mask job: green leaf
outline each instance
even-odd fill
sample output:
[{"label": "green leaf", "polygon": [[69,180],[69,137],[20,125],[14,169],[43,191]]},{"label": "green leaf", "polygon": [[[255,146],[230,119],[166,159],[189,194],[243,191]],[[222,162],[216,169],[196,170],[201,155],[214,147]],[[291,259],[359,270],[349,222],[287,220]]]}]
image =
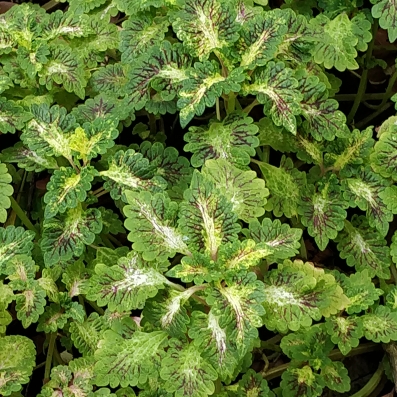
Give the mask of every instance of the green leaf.
[{"label": "green leaf", "polygon": [[278,268],[270,271],[265,280],[265,287],[264,291],[266,298],[264,305],[266,313],[264,320],[265,325],[270,330],[276,329],[280,332],[285,333],[289,330],[296,331],[303,327],[307,327],[312,324],[312,320],[319,321],[322,316],[328,317],[332,314],[336,314],[338,310],[342,310],[348,302],[347,298],[343,295],[343,291],[331,274],[325,274],[323,269],[314,267],[312,263],[307,263],[297,260],[293,263],[286,259],[283,264],[279,264]]},{"label": "green leaf", "polygon": [[77,158],[83,160],[85,164],[86,162],[96,157],[100,154],[105,154],[108,150],[114,146],[114,140],[118,137],[119,133],[117,126],[117,121],[109,118],[105,120],[101,119],[94,120],[92,123],[85,123],[80,127],[76,128],[75,132],[69,138],[69,144],[72,151],[78,153]]},{"label": "green leaf", "polygon": [[241,380],[238,382],[237,395],[240,397],[273,397],[274,393],[269,389],[268,384],[261,374],[257,373],[252,369],[249,369],[243,376]]},{"label": "green leaf", "polygon": [[299,81],[298,91],[304,96],[300,104],[303,117],[307,120],[303,124],[304,129],[314,137],[318,141],[325,139],[330,141],[336,137],[345,137],[349,136],[350,132],[346,124],[346,118],[344,114],[338,110],[338,101],[328,98],[328,91],[325,84],[321,82],[318,77],[304,73]]},{"label": "green leaf", "polygon": [[55,159],[51,157],[44,156],[40,156],[34,151],[26,147],[22,142],[18,142],[15,146],[8,148],[4,149],[0,155],[0,159],[5,162],[10,163],[17,163],[18,167],[26,169],[26,171],[33,171],[37,173],[47,169],[55,169],[59,168],[57,163]]},{"label": "green leaf", "polygon": [[7,226],[6,228],[0,228],[0,272],[5,274],[6,266],[18,255],[30,255],[33,248],[33,243],[32,241],[35,235],[33,231],[26,230],[22,227]]},{"label": "green leaf", "polygon": [[32,115],[21,107],[15,104],[15,102],[2,97],[0,97],[0,133],[14,133],[19,130],[22,130],[25,125],[32,117]]},{"label": "green leaf", "polygon": [[129,205],[125,206],[123,210],[126,217],[125,226],[129,230],[128,239],[133,242],[133,249],[142,253],[143,259],[150,261],[156,259],[166,259],[169,257],[174,257],[177,252],[187,255],[191,254],[186,244],[188,239],[176,227],[178,209],[178,204],[170,200],[168,196],[164,193],[158,193],[152,196],[150,192],[137,192],[127,191],[125,195]]},{"label": "green leaf", "polygon": [[160,288],[161,290],[168,281],[163,275],[147,264],[135,253],[118,260],[118,265],[110,266],[100,263],[95,266],[95,274],[90,278],[87,295],[88,300],[96,301],[99,306],[103,306],[108,305],[109,310],[113,311],[120,310],[130,310],[139,308],[143,308],[146,300],[155,296]]},{"label": "green leaf", "polygon": [[220,0],[213,0],[209,1],[203,0],[187,0],[184,4],[182,9],[173,15],[173,28],[176,34],[193,55],[197,55],[200,60],[206,60],[212,52],[218,53],[227,51],[238,38],[237,30],[238,26],[235,22],[235,15],[228,2]]},{"label": "green leaf", "polygon": [[110,209],[106,209],[105,207],[101,207],[97,208],[99,209],[101,213],[101,217],[103,225],[102,233],[107,234],[112,234],[116,235],[120,233],[124,233],[126,232],[123,226],[123,224],[118,215]]},{"label": "green leaf", "polygon": [[69,296],[72,297],[85,293],[86,288],[87,284],[87,280],[89,276],[89,273],[82,262],[83,261],[75,261],[74,263],[68,266],[65,270],[62,275],[62,282],[66,287],[68,291]]},{"label": "green leaf", "polygon": [[214,315],[219,317],[219,324],[222,328],[226,328],[228,334],[235,344],[238,350],[239,358],[243,358],[246,353],[252,351],[252,344],[258,336],[257,328],[263,325],[263,316],[265,312],[261,303],[265,300],[265,294],[262,282],[256,279],[255,273],[250,273],[238,275],[226,280],[227,286],[208,289],[207,302],[210,305]]},{"label": "green leaf", "polygon": [[377,276],[387,280],[390,276],[389,268],[391,263],[389,249],[383,236],[377,231],[369,227],[367,219],[362,216],[359,217],[354,215],[351,222],[345,222],[345,228],[338,238],[338,249],[340,253],[340,257],[345,260],[349,266],[355,266],[357,271],[367,270],[370,277]]},{"label": "green leaf", "polygon": [[169,28],[169,23],[167,18],[161,17],[157,17],[150,13],[137,13],[136,16],[132,16],[122,23],[123,30],[120,33],[120,40],[119,49],[121,52],[121,58],[122,62],[128,64],[128,62],[135,61],[140,56],[150,51],[155,47],[161,45]]},{"label": "green leaf", "polygon": [[[357,55],[356,47],[358,43],[358,38],[355,33],[357,28],[345,13],[342,13],[331,20],[322,13],[309,22],[317,33],[316,38],[318,41],[313,51],[314,59],[316,63],[324,65],[328,69],[335,67],[338,71],[342,72],[347,69],[351,70],[358,69],[359,66],[356,61]],[[368,31],[371,28],[366,26]]]},{"label": "green leaf", "polygon": [[244,234],[249,238],[253,239],[257,243],[266,246],[269,250],[271,254],[265,259],[270,262],[274,262],[292,257],[298,254],[302,235],[302,230],[297,228],[291,228],[287,223],[283,224],[277,219],[273,221],[269,218],[264,218],[261,223],[257,220],[252,220],[249,224],[249,229],[244,230]]},{"label": "green leaf", "polygon": [[144,107],[147,102],[151,97],[152,88],[160,93],[162,101],[169,101],[175,99],[181,88],[183,83],[189,76],[188,72],[191,62],[190,57],[180,43],[172,45],[167,41],[164,41],[160,47],[152,48],[148,56],[138,62],[134,58],[133,60],[135,67],[128,73],[129,81],[127,88],[131,94],[128,97],[129,105],[135,106],[138,110]]},{"label": "green leaf", "polygon": [[[397,126],[393,123],[384,131],[380,130],[381,134],[380,133],[379,139],[374,146],[374,150],[370,156],[371,164],[372,169],[383,177],[386,178],[390,178],[394,181],[397,181],[397,160],[396,156],[397,148]],[[383,126],[386,124],[385,122]]]},{"label": "green leaf", "polygon": [[8,171],[6,164],[0,163],[0,223],[5,223],[7,219],[7,209],[11,207],[11,202],[9,197],[13,195],[14,190],[11,184],[12,182],[12,178]]},{"label": "green leaf", "polygon": [[372,172],[370,168],[366,168],[358,172],[354,177],[346,179],[342,182],[342,187],[344,188],[343,197],[348,200],[351,207],[358,206],[361,210],[366,211],[367,218],[370,226],[375,227],[382,235],[386,235],[389,227],[389,222],[391,222],[393,218],[393,214],[389,211],[379,195],[389,184],[389,182],[373,172]]},{"label": "green leaf", "polygon": [[115,64],[110,64],[100,68],[94,72],[90,80],[90,84],[92,88],[95,93],[101,93],[103,92],[108,95],[114,97],[118,97],[126,95],[126,84],[128,83],[128,79],[126,75],[125,67],[120,63]]},{"label": "green leaf", "polygon": [[218,373],[222,381],[229,382],[234,378],[235,371],[238,365],[239,359],[235,343],[225,326],[221,326],[221,316],[215,315],[211,309],[208,314],[198,311],[194,311],[191,315],[191,324],[189,330],[189,335],[198,351],[202,352],[202,357],[210,363]]},{"label": "green leaf", "polygon": [[271,61],[266,64],[265,69],[257,69],[253,76],[253,82],[249,85],[243,88],[244,93],[256,95],[259,103],[264,104],[264,114],[272,118],[273,122],[278,126],[282,126],[295,135],[297,132],[297,125],[295,116],[301,113],[299,102],[303,99],[303,95],[298,90],[298,81],[294,77],[294,71],[286,66],[283,62],[275,62]]},{"label": "green leaf", "polygon": [[366,310],[378,300],[383,291],[375,286],[372,282],[371,278],[367,269],[352,274],[348,277],[343,274],[340,275],[340,284],[345,294],[350,301],[345,310],[349,314],[359,313],[364,310]]},{"label": "green leaf", "polygon": [[382,29],[387,29],[388,33],[389,40],[392,44],[397,38],[397,2],[394,0],[371,0],[372,3],[375,3],[371,10],[373,18],[379,18],[379,24]]},{"label": "green leaf", "polygon": [[148,190],[153,192],[157,192],[161,191],[167,187],[167,182],[161,177],[155,175],[155,166],[149,163],[149,160],[143,157],[141,153],[137,153],[132,149],[125,151],[119,151],[113,156],[109,158],[109,166],[107,170],[99,173],[104,177],[106,181],[104,185],[105,189],[110,191],[111,197],[117,201],[120,197],[125,200],[124,192],[128,189],[137,191]]},{"label": "green leaf", "polygon": [[325,382],[321,376],[313,371],[312,368],[306,365],[301,368],[291,366],[283,373],[281,377],[282,379],[280,384],[283,391],[283,395],[285,397],[294,395],[302,397],[314,397],[321,396],[323,389],[325,385]]},{"label": "green leaf", "polygon": [[388,211],[392,212],[393,214],[397,214],[397,186],[393,185],[392,186],[388,186],[383,189],[379,193],[379,197],[382,203],[386,206]]},{"label": "green leaf", "polygon": [[148,141],[144,141],[140,146],[139,152],[151,162],[149,163],[157,168],[156,175],[158,175],[165,179],[168,183],[168,189],[171,190],[170,194],[176,194],[181,197],[190,183],[192,174],[192,169],[189,160],[183,156],[179,156],[178,150],[172,147],[166,147],[160,142],[151,143]]},{"label": "green leaf", "polygon": [[43,233],[40,246],[44,254],[44,260],[47,267],[50,267],[59,262],[66,262],[74,257],[78,257],[83,253],[85,246],[94,243],[95,235],[100,233],[102,229],[101,215],[99,210],[95,209],[82,210],[81,205],[75,208],[67,210],[64,214],[57,217],[45,220],[43,226]]},{"label": "green leaf", "polygon": [[14,290],[22,291],[29,287],[29,282],[35,279],[36,273],[38,269],[31,257],[24,255],[16,255],[10,260],[6,266],[5,274],[9,275],[7,278],[9,281],[8,286]]},{"label": "green leaf", "polygon": [[325,160],[326,164],[332,166],[333,170],[343,173],[342,175],[350,176],[356,172],[356,168],[369,160],[369,156],[372,150],[374,143],[372,127],[369,127],[361,132],[355,128],[347,138],[340,138],[331,142],[331,144],[327,146],[327,153],[325,155]]},{"label": "green leaf", "polygon": [[0,371],[0,376],[2,380],[0,388],[0,393],[4,396],[8,396],[21,390],[23,385],[29,382],[35,363],[35,359],[36,355],[35,346],[32,340],[24,336],[16,335],[12,335],[8,336],[0,337],[0,362],[2,362],[2,368]]},{"label": "green leaf", "polygon": [[307,227],[308,232],[315,240],[320,250],[325,250],[330,239],[335,239],[339,231],[343,229],[345,220],[347,213],[344,208],[348,205],[341,197],[341,189],[339,185],[336,176],[332,175],[331,177],[319,181],[316,188],[313,186],[308,187],[304,193],[297,211],[302,215],[301,221],[303,225]]},{"label": "green leaf", "polygon": [[55,45],[50,47],[51,56],[49,62],[44,65],[42,70],[39,73],[40,79],[39,81],[41,85],[45,85],[48,90],[53,89],[55,83],[63,86],[67,92],[74,93],[83,100],[85,96],[85,86],[87,85],[87,81],[83,64],[77,51],[73,51],[70,47],[58,43]]},{"label": "green leaf", "polygon": [[35,152],[40,156],[63,156],[68,159],[71,158],[71,151],[68,140],[67,135],[74,127],[75,121],[73,116],[68,115],[65,108],[55,105],[50,108],[47,104],[43,103],[38,105],[34,103],[31,107],[31,111],[34,117],[27,124],[25,129],[21,136],[22,142],[31,150]]},{"label": "green leaf", "polygon": [[204,61],[203,63],[197,62],[194,64],[194,68],[189,69],[189,78],[183,81],[182,88],[179,92],[179,99],[177,103],[180,113],[180,123],[183,129],[192,120],[195,115],[200,116],[204,113],[206,107],[211,107],[215,105],[217,99],[223,95],[232,92],[239,92],[241,88],[240,83],[245,80],[245,76],[243,72],[242,68],[235,68],[225,78],[221,73],[218,62],[212,61]]},{"label": "green leaf", "polygon": [[97,349],[97,346],[101,336],[101,332],[104,327],[104,317],[98,315],[98,313],[94,312],[89,315],[87,319],[83,322],[71,321],[69,329],[70,335],[74,345],[83,356],[89,356],[94,354]]},{"label": "green leaf", "polygon": [[143,387],[150,379],[158,377],[158,369],[160,362],[164,364],[164,348],[167,344],[168,334],[162,331],[158,331],[146,333],[137,331],[129,339],[124,339],[119,336],[113,331],[106,331],[103,336],[95,353],[96,362],[95,367],[95,383],[99,386],[103,386],[110,385],[113,389],[121,384],[121,387],[136,386]]},{"label": "green leaf", "polygon": [[347,355],[351,350],[359,345],[360,339],[364,336],[363,325],[362,321],[360,317],[355,317],[351,316],[349,317],[333,317],[327,318],[325,323],[327,331],[330,336],[333,343],[337,344],[339,349],[343,355]]},{"label": "green leaf", "polygon": [[259,146],[269,146],[278,151],[284,153],[295,152],[297,147],[296,138],[292,134],[285,130],[285,128],[276,126],[272,120],[272,119],[268,117],[264,117],[256,123],[259,129]]},{"label": "green leaf", "polygon": [[187,303],[189,299],[200,287],[193,287],[181,292],[168,288],[159,292],[154,298],[150,299],[145,303],[145,307],[143,311],[143,319],[147,321],[154,326],[167,332],[173,337],[183,337],[187,330],[187,326],[190,322],[190,318],[187,311],[190,307]]},{"label": "green leaf", "polygon": [[41,287],[37,280],[29,280],[24,290],[20,294],[16,295],[16,304],[17,318],[21,321],[24,328],[28,328],[31,324],[37,322],[39,318],[39,316],[43,314],[46,303],[46,294],[45,290]]},{"label": "green leaf", "polygon": [[350,383],[350,379],[348,375],[348,371],[345,367],[343,363],[338,361],[334,362],[329,359],[325,363],[321,368],[320,376],[323,378],[326,387],[339,393],[347,392],[351,389]]},{"label": "green leaf", "polygon": [[220,158],[216,160],[207,160],[202,170],[203,175],[209,180],[213,182],[215,186],[233,205],[233,212],[237,214],[239,218],[246,222],[254,218],[262,216],[265,212],[264,207],[269,191],[265,187],[265,183],[263,179],[258,179],[255,171],[244,171],[231,164],[226,160]]},{"label": "green leaf", "polygon": [[232,210],[232,204],[214,187],[213,183],[207,180],[197,171],[194,171],[191,186],[184,194],[184,200],[180,205],[180,209],[178,225],[184,236],[188,237],[187,244],[189,248],[206,253],[210,258],[215,260],[220,246],[228,242],[232,242],[237,240],[237,234],[240,228],[237,222],[237,217]]},{"label": "green leaf", "polygon": [[292,361],[307,362],[313,367],[317,367],[319,361],[323,361],[333,349],[334,345],[326,331],[324,324],[312,325],[310,328],[303,328],[296,332],[291,333],[283,337],[280,344],[283,353],[287,355]]},{"label": "green leaf", "polygon": [[170,347],[161,363],[161,367],[160,376],[165,382],[164,388],[169,392],[174,393],[175,397],[206,397],[214,393],[215,389],[214,381],[218,378],[216,371],[198,352],[194,344],[181,347],[179,341],[170,341]]},{"label": "green leaf", "polygon": [[249,19],[243,26],[241,33],[241,37],[238,43],[239,51],[241,55],[241,61],[240,66],[253,70],[256,66],[264,66],[269,61],[274,58],[279,44],[281,43],[287,30],[284,19],[284,12],[281,10],[273,10],[260,13]]},{"label": "green leaf", "polygon": [[306,174],[297,170],[294,166],[293,161],[289,158],[283,155],[280,162],[280,167],[276,167],[264,162],[259,163],[259,167],[265,179],[266,185],[270,192],[270,196],[265,207],[266,211],[273,211],[274,215],[278,217],[284,215],[289,218],[298,215],[298,204],[301,197],[301,190],[306,186]]},{"label": "green leaf", "polygon": [[184,150],[194,153],[191,159],[192,167],[199,167],[204,165],[205,161],[211,159],[223,159],[238,166],[248,165],[250,162],[250,156],[255,156],[255,148],[259,145],[259,141],[256,135],[258,131],[258,127],[252,124],[253,120],[252,118],[237,114],[231,114],[224,119],[222,123],[215,121],[211,122],[208,129],[201,127],[190,127],[188,132],[184,135],[184,140],[189,143],[185,145]]},{"label": "green leaf", "polygon": [[378,343],[388,343],[397,340],[397,312],[392,312],[390,308],[385,306],[378,306],[373,313],[368,313],[361,317],[363,322],[364,335],[366,339]]},{"label": "green leaf", "polygon": [[78,204],[85,201],[87,197],[87,191],[91,189],[91,182],[92,182],[97,171],[92,167],[88,166],[81,169],[79,173],[78,173],[72,168],[61,167],[59,170],[55,170],[47,186],[47,192],[44,197],[44,202],[47,204],[45,208],[45,216],[47,219],[55,216],[59,213],[63,213],[70,208],[76,208]]}]

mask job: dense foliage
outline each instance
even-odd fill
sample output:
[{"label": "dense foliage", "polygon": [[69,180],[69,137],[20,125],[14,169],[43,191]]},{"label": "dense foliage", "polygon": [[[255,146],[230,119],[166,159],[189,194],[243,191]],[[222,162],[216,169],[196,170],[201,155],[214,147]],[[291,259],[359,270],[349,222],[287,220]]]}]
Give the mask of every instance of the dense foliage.
[{"label": "dense foliage", "polygon": [[[391,117],[375,130],[366,119],[355,124],[356,111],[365,97],[368,71],[375,66],[386,68],[385,61],[372,56],[377,33],[384,29],[391,43],[397,39],[397,2],[393,0],[317,0],[292,0],[268,5],[266,0],[71,0],[67,3],[17,4],[0,16],[0,224],[0,396],[26,396],[28,382],[40,382],[39,397],[78,396],[205,397],[212,394],[235,397],[302,396],[341,395],[352,388],[343,357],[383,348],[387,351],[370,381],[357,396],[366,396],[376,388],[385,370],[390,380],[396,371],[397,311],[397,234],[394,222],[397,207],[397,117]],[[347,118],[334,97],[341,87],[340,73],[352,71],[362,79]],[[387,91],[377,109],[388,106],[397,75],[392,64]]]}]

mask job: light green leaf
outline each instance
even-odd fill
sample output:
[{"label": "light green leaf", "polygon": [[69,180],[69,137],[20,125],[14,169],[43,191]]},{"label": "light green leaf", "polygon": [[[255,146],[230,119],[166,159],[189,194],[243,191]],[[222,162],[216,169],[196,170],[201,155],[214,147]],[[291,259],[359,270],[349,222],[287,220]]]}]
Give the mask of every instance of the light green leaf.
[{"label": "light green leaf", "polygon": [[390,308],[386,306],[378,306],[373,313],[368,313],[361,317],[363,322],[364,335],[366,339],[370,340],[377,343],[388,343],[397,340],[397,312],[392,312]]},{"label": "light green leaf", "polygon": [[47,192],[44,197],[44,202],[47,204],[44,212],[47,219],[55,216],[59,213],[63,213],[70,208],[76,208],[78,204],[85,201],[87,197],[87,191],[91,189],[91,183],[96,175],[96,171],[93,167],[89,166],[81,169],[79,173],[78,173],[72,168],[61,167],[59,170],[55,170],[47,186]]},{"label": "light green leaf", "polygon": [[123,310],[129,310],[143,308],[146,300],[155,296],[159,289],[163,289],[168,280],[160,273],[146,263],[135,253],[118,260],[118,265],[109,266],[100,263],[95,266],[95,274],[90,278],[87,295],[88,300],[96,301],[99,306],[103,306],[107,305],[110,311]]},{"label": "light green leaf", "polygon": [[188,123],[192,120],[195,115],[200,116],[204,113],[206,107],[211,107],[215,105],[217,99],[223,95],[232,92],[239,92],[241,88],[240,83],[245,80],[246,76],[243,72],[242,68],[235,68],[226,77],[222,75],[218,62],[213,61],[204,61],[203,63],[197,62],[194,64],[194,68],[189,69],[189,78],[183,81],[182,88],[179,92],[179,98],[177,105],[180,110],[180,121],[182,128],[186,127]]},{"label": "light green leaf", "polygon": [[263,325],[263,316],[265,312],[261,303],[265,300],[265,294],[262,282],[256,279],[255,273],[249,273],[234,276],[226,281],[228,286],[208,289],[207,302],[211,307],[214,315],[219,317],[219,323],[222,328],[226,328],[229,336],[235,343],[239,354],[239,358],[243,358],[246,353],[251,351],[254,340],[258,337],[258,333],[257,329]]},{"label": "light green leaf", "polygon": [[250,161],[250,156],[255,156],[255,148],[259,145],[259,141],[256,135],[258,131],[258,127],[252,124],[253,120],[252,118],[237,114],[231,114],[223,120],[223,122],[212,121],[208,129],[201,127],[190,127],[188,132],[184,135],[184,140],[189,143],[185,145],[184,150],[193,153],[191,162],[194,167],[199,167],[204,165],[205,161],[211,159],[223,159],[238,166],[248,165]]},{"label": "light green leaf", "polygon": [[274,58],[278,46],[282,41],[287,29],[284,19],[284,12],[281,10],[273,10],[260,13],[249,19],[243,26],[241,33],[241,37],[238,43],[241,60],[240,66],[246,68],[253,69],[257,66],[264,66],[269,61]]},{"label": "light green leaf", "polygon": [[198,311],[194,311],[191,316],[192,320],[189,330],[189,336],[198,350],[202,352],[202,356],[216,369],[222,381],[228,382],[232,380],[239,362],[239,355],[238,355],[235,342],[229,333],[225,326],[221,326],[221,317],[216,315],[211,309],[208,314]]},{"label": "light green leaf", "polygon": [[150,164],[148,159],[143,158],[142,154],[136,152],[132,149],[125,151],[119,151],[109,159],[109,168],[99,174],[104,177],[106,181],[104,185],[105,189],[109,190],[112,198],[117,201],[120,197],[125,200],[124,192],[127,190],[133,190],[137,191],[146,190],[157,192],[161,191],[167,187],[167,183],[161,176],[155,176],[155,169],[154,165]]},{"label": "light green leaf", "polygon": [[0,223],[5,223],[7,219],[7,209],[11,207],[11,202],[9,197],[13,194],[14,190],[11,184],[12,182],[12,178],[8,171],[6,164],[0,163]]},{"label": "light green leaf", "polygon": [[339,348],[343,355],[347,355],[351,350],[359,345],[360,340],[364,335],[363,326],[362,321],[360,317],[351,316],[349,317],[333,317],[327,318],[325,323],[327,331],[330,336],[333,343],[337,344]]},{"label": "light green leaf", "polygon": [[340,253],[340,257],[345,260],[349,266],[355,266],[356,271],[367,270],[370,277],[377,276],[381,278],[388,279],[390,275],[389,267],[391,263],[389,249],[383,236],[377,231],[369,227],[367,219],[363,216],[359,217],[354,215],[351,222],[345,221],[345,228],[338,238],[338,249]]},{"label": "light green leaf", "polygon": [[266,211],[273,211],[274,215],[278,217],[284,215],[289,218],[298,215],[298,204],[301,198],[301,190],[306,186],[306,174],[297,170],[294,166],[292,159],[282,156],[280,163],[280,167],[276,167],[267,163],[261,162],[259,167],[265,179],[266,185],[270,192],[270,196],[265,207]]},{"label": "light green leaf", "polygon": [[234,166],[224,159],[220,158],[216,160],[207,160],[202,170],[203,175],[214,183],[215,187],[233,204],[233,210],[243,221],[247,222],[251,219],[262,216],[265,212],[264,207],[269,191],[265,187],[265,183],[263,179],[259,179],[254,171],[244,171]]},{"label": "light green leaf", "polygon": [[253,76],[253,82],[249,85],[243,87],[243,93],[256,95],[259,103],[264,104],[264,114],[272,118],[273,122],[278,126],[283,126],[293,134],[297,134],[297,124],[295,116],[301,114],[301,109],[298,103],[304,98],[298,89],[298,81],[294,76],[294,71],[286,66],[283,62],[275,62],[271,61],[266,64],[265,69],[257,69]]},{"label": "light green leaf", "polygon": [[2,380],[0,387],[0,393],[4,396],[8,396],[21,390],[23,385],[29,382],[35,363],[36,352],[34,342],[25,336],[16,335],[12,335],[8,336],[0,337],[0,362],[2,363],[2,367],[0,371],[0,377]]},{"label": "light green leaf", "polygon": [[372,3],[375,3],[371,10],[373,18],[379,18],[379,24],[382,29],[387,29],[388,33],[389,40],[392,44],[397,38],[397,4],[396,0],[371,0]]},{"label": "light green leaf", "polygon": [[22,227],[9,226],[5,228],[0,227],[0,272],[5,274],[6,267],[10,261],[11,261],[18,255],[30,255],[33,248],[33,243],[32,241],[35,235],[33,231],[26,230]]},{"label": "light green leaf", "polygon": [[314,267],[312,263],[307,263],[297,260],[293,263],[286,259],[283,264],[279,264],[278,268],[270,271],[265,280],[265,287],[264,291],[266,298],[264,305],[266,313],[264,320],[266,327],[271,330],[277,329],[280,332],[285,333],[289,330],[296,331],[303,327],[307,327],[312,324],[312,320],[319,321],[323,315],[326,318],[347,306],[348,300],[344,294],[342,289],[331,274],[325,274],[323,269]]},{"label": "light green leaf", "polygon": [[268,248],[271,254],[267,257],[267,261],[274,262],[281,259],[286,259],[294,256],[299,252],[300,242],[302,235],[302,230],[297,228],[292,228],[287,224],[283,224],[277,219],[273,221],[269,218],[264,218],[261,223],[257,220],[252,220],[249,224],[249,229],[244,231],[246,236],[253,239],[255,242]]},{"label": "light green leaf", "polygon": [[389,222],[391,222],[393,218],[393,214],[389,211],[381,199],[380,195],[389,184],[389,182],[373,172],[372,172],[370,168],[365,168],[352,177],[344,180],[341,185],[344,189],[343,195],[346,200],[348,200],[351,207],[358,206],[361,210],[366,211],[367,218],[370,226],[375,227],[384,236],[386,235],[389,227]]},{"label": "light green leaf", "polygon": [[224,52],[228,50],[238,38],[237,30],[238,26],[235,22],[234,10],[230,8],[230,3],[220,0],[188,0],[183,4],[183,8],[172,16],[173,20],[173,28],[179,38],[189,50],[193,54],[198,56],[201,61],[207,59],[212,52]]},{"label": "light green leaf", "polygon": [[79,206],[75,208],[67,210],[63,215],[53,218],[44,221],[43,228],[43,234],[40,246],[44,254],[44,260],[47,267],[51,267],[57,263],[67,261],[74,257],[78,257],[83,253],[85,246],[94,243],[95,235],[100,233],[102,229],[101,215],[99,210],[95,209],[89,209],[85,211]]},{"label": "light green leaf", "polygon": [[183,347],[179,345],[179,340],[174,343],[170,342],[170,347],[161,363],[161,369],[160,376],[165,382],[164,388],[169,392],[173,392],[176,397],[206,397],[214,393],[215,389],[214,382],[218,376],[215,370],[197,351],[195,344],[191,344]]},{"label": "light green leaf", "polygon": [[39,105],[35,104],[31,105],[31,110],[33,117],[27,124],[25,129],[21,136],[23,143],[40,156],[63,156],[70,160],[71,157],[71,151],[68,140],[68,134],[74,127],[75,123],[74,116],[68,115],[65,108],[55,105],[51,107],[44,103]]},{"label": "light green leaf", "polygon": [[180,205],[180,211],[178,225],[184,236],[187,236],[186,245],[191,249],[206,253],[211,259],[215,260],[220,246],[228,242],[232,242],[237,240],[237,234],[240,228],[237,222],[237,217],[232,210],[232,204],[214,187],[213,183],[207,180],[196,170],[193,175],[191,186],[184,194],[184,200]]},{"label": "light green leaf", "polygon": [[332,175],[331,177],[319,181],[316,187],[310,185],[304,193],[298,208],[298,212],[302,215],[301,221],[303,225],[307,227],[308,232],[315,240],[320,250],[325,250],[330,239],[335,239],[339,231],[343,229],[344,225],[344,221],[347,215],[345,210],[348,206],[346,202],[341,197],[341,189],[338,183],[336,176]]},{"label": "light green leaf", "polygon": [[[0,133],[15,133],[17,130],[21,130],[25,125],[32,117],[32,115],[21,107],[17,105],[14,101],[8,100],[6,98],[0,97]],[[0,41],[1,43],[1,36]]]},{"label": "light green leaf", "polygon": [[124,213],[127,218],[125,222],[125,227],[129,230],[128,239],[133,242],[133,249],[142,253],[143,259],[150,261],[156,259],[166,259],[173,256],[178,252],[188,256],[190,252],[186,243],[188,238],[179,231],[176,226],[178,210],[178,204],[170,200],[168,196],[164,193],[158,193],[152,196],[150,192],[137,192],[127,191],[125,194],[128,205],[124,207]]},{"label": "light green leaf", "polygon": [[103,336],[95,353],[96,362],[95,367],[95,383],[99,386],[105,386],[110,385],[113,389],[121,384],[121,387],[134,386],[138,386],[142,388],[149,380],[158,377],[158,369],[160,362],[164,364],[164,348],[167,344],[168,334],[162,331],[158,331],[145,333],[138,331],[133,334],[130,338],[124,339],[119,336],[113,331],[106,331]]}]

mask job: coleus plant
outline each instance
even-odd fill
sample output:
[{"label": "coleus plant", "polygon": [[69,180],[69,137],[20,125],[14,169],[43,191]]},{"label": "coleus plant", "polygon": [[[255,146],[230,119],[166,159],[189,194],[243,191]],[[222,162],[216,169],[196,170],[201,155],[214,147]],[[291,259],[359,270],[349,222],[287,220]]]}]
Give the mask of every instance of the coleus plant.
[{"label": "coleus plant", "polygon": [[[349,128],[366,87],[362,84],[348,121],[334,98],[342,82],[330,71],[356,70],[363,61],[367,72],[378,25],[387,30],[391,42],[397,38],[397,10],[388,0],[375,1],[371,10],[363,7],[362,1],[286,1],[279,7],[269,6],[266,0],[71,0],[66,4],[16,5],[0,16],[0,126],[2,149],[0,160],[0,297],[0,395],[17,396],[39,373],[43,344],[35,344],[27,331],[32,329],[45,337],[44,385],[37,395],[146,396],[320,396],[326,389],[340,395],[351,390],[349,373],[340,358],[385,346],[391,357],[385,356],[371,382],[375,383],[388,365],[395,370],[394,343],[397,339],[397,237],[391,224],[397,211],[395,117],[386,121],[374,136],[373,128]],[[309,243],[321,250],[333,249],[341,259],[341,266],[328,266],[308,257]],[[269,363],[268,356],[279,357],[290,364]]]}]

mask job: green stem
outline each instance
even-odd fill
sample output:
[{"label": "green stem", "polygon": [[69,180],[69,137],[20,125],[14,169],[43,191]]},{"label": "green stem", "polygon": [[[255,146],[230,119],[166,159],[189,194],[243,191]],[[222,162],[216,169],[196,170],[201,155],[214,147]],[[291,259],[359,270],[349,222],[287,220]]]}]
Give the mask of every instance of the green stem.
[{"label": "green stem", "polygon": [[105,190],[103,186],[93,191],[92,192],[93,195],[96,195],[104,190]]},{"label": "green stem", "polygon": [[218,121],[221,121],[220,104],[219,96],[216,100],[216,116]]},{"label": "green stem", "polygon": [[234,92],[232,92],[228,95],[227,106],[227,113],[229,114],[234,112],[236,107],[236,96]]},{"label": "green stem", "polygon": [[355,99],[351,110],[347,118],[347,124],[350,124],[353,120],[364,95],[366,90],[368,78],[368,64],[371,58],[374,44],[375,42],[376,34],[378,27],[378,23],[376,20],[372,28],[372,39],[368,47],[365,59],[364,68],[361,78],[359,86],[357,95]]},{"label": "green stem", "polygon": [[107,234],[106,237],[115,245],[119,247],[123,247],[123,244],[118,241],[113,235],[109,234]]},{"label": "green stem", "polygon": [[11,206],[13,210],[17,215],[22,222],[27,228],[35,233],[38,238],[39,234],[39,233],[35,227],[26,215],[22,208],[19,205],[15,199],[11,196],[10,198],[11,202]]},{"label": "green stem", "polygon": [[395,70],[393,74],[389,80],[388,86],[385,93],[381,103],[379,106],[379,108],[383,107],[389,99],[393,94],[392,93],[393,87],[396,81],[397,77],[397,70]]},{"label": "green stem", "polygon": [[45,385],[50,379],[50,374],[52,361],[54,350],[56,340],[57,336],[57,332],[52,332],[50,335],[50,339],[47,354],[45,365],[44,382]]},{"label": "green stem", "polygon": [[55,0],[52,0],[48,2],[43,5],[42,8],[47,11],[48,11],[55,7],[59,4],[59,2]]},{"label": "green stem", "polygon": [[102,241],[107,248],[113,249],[115,248],[114,245],[113,245],[105,234],[101,234],[100,236],[102,240]]},{"label": "green stem", "polygon": [[243,111],[245,113],[248,115],[252,110],[255,106],[259,105],[259,103],[256,98],[252,103],[244,108]]},{"label": "green stem", "polygon": [[80,304],[83,308],[85,313],[84,316],[85,321],[87,318],[86,310],[85,308],[84,299],[82,295],[78,295],[78,299]]},{"label": "green stem", "polygon": [[378,110],[359,122],[355,124],[355,128],[360,129],[363,127],[367,125],[375,118],[391,107],[393,104],[394,103],[388,102],[382,107],[378,109]]},{"label": "green stem", "polygon": [[103,191],[97,194],[96,195],[97,199],[98,198],[108,193],[108,191],[104,190]]},{"label": "green stem", "polygon": [[95,302],[88,300],[85,296],[84,299],[98,314],[102,315],[104,314],[104,310],[98,306]]},{"label": "green stem", "polygon": [[351,396],[352,397],[366,397],[370,396],[380,382],[382,378],[384,372],[383,361],[379,364],[378,368],[371,378],[363,388],[356,393]]}]

